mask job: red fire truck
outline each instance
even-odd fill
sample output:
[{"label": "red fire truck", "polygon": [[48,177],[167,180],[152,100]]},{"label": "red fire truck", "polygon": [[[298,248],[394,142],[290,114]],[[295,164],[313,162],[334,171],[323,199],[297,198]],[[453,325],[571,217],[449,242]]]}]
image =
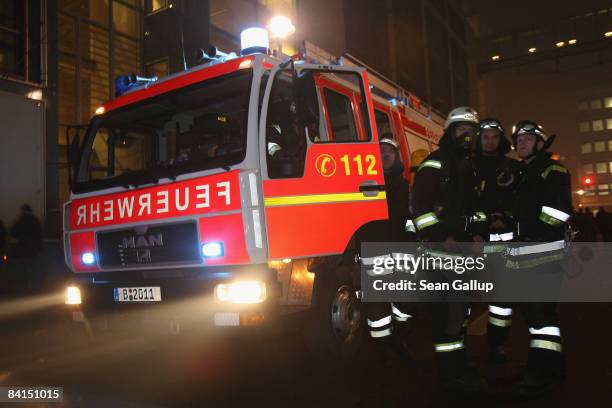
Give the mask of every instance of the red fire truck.
[{"label": "red fire truck", "polygon": [[388,97],[372,88],[367,70],[352,63],[335,64],[316,57],[311,44],[310,60],[278,59],[265,52],[243,52],[243,56],[210,57],[206,63],[156,81],[140,83],[138,78],[121,78],[128,91],[98,109],[87,130],[71,188],[70,200],[64,205],[64,236],[65,260],[75,279],[65,292],[75,320],[88,322],[96,315],[155,315],[158,322],[170,322],[173,328],[188,324],[223,326],[275,326],[282,317],[298,313],[306,318],[305,332],[319,351],[345,355],[355,352],[363,332],[364,315],[355,293],[359,277],[355,261],[359,232],[369,223],[388,218],[378,139],[382,132],[399,140],[407,169],[412,148],[431,149],[441,134],[441,126],[405,104],[401,97]]}]

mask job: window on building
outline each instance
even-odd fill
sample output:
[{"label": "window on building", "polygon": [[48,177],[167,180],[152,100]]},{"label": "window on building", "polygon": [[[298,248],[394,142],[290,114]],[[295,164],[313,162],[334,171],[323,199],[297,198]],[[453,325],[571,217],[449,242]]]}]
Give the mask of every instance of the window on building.
[{"label": "window on building", "polygon": [[609,172],[612,173],[612,161],[611,161],[607,164],[609,164]]},{"label": "window on building", "polygon": [[168,7],[168,0],[145,0],[145,12],[148,14],[154,13],[158,11],[162,10]]},{"label": "window on building", "polygon": [[[58,59],[58,139],[60,155],[59,171],[60,199],[64,200],[68,195],[68,166],[66,154],[66,129],[70,126],[79,125],[88,122],[98,107],[111,98],[114,92],[114,81],[109,79],[112,71],[114,76],[132,73],[145,74],[141,60],[141,33],[143,10],[141,0],[122,0],[88,1],[60,0],[57,7],[57,45],[59,50]],[[122,160],[122,154],[127,153],[129,149],[120,150],[116,158]],[[109,19],[109,8],[114,11]],[[79,138],[83,142],[83,130]],[[117,171],[122,170],[118,164]],[[4,2],[0,0],[0,8]]]},{"label": "window on building", "polygon": [[592,145],[589,141],[589,143],[582,143],[581,146],[581,153],[584,154],[592,153]]},{"label": "window on building", "polygon": [[601,195],[609,195],[610,193],[609,184],[599,184],[598,187],[598,194]]},{"label": "window on building", "polygon": [[577,107],[579,111],[584,111],[588,110],[588,101],[580,101],[579,103],[578,101]]},{"label": "window on building", "polygon": [[113,23],[116,30],[122,33],[138,38],[140,34],[140,17],[138,11],[134,9],[117,2],[113,2]]},{"label": "window on building", "polygon": [[580,122],[579,126],[579,130],[581,133],[585,133],[590,131],[590,122],[586,121],[582,121],[584,122]]},{"label": "window on building", "polygon": [[594,170],[593,168],[593,164],[591,163],[587,164],[584,164],[583,167],[583,173],[586,174],[593,174]]},{"label": "window on building", "polygon": [[596,165],[596,172],[599,174],[607,173],[608,167],[607,163],[605,162],[598,162]]},{"label": "window on building", "polygon": [[592,123],[592,130],[595,131],[600,131],[604,130],[604,124],[603,120],[599,119],[597,120],[593,120]]},{"label": "window on building", "polygon": [[604,101],[605,108],[612,108],[612,97],[606,97]]},{"label": "window on building", "polygon": [[25,11],[24,2],[20,0],[5,0],[0,2],[0,73],[4,73],[12,76],[25,77],[25,56],[26,32],[24,31],[25,25]]},{"label": "window on building", "polygon": [[606,118],[606,127],[608,130],[612,130],[612,118],[608,118],[607,120]]},{"label": "window on building", "polygon": [[145,73],[147,77],[156,77],[161,78],[169,74],[169,58],[163,58],[163,59],[151,62],[145,65]]},{"label": "window on building", "polygon": [[602,107],[602,103],[601,99],[594,99],[590,101],[590,105],[591,109],[596,110],[601,109]]},{"label": "window on building", "polygon": [[604,152],[606,149],[606,145],[605,141],[596,141],[594,144],[594,151],[597,152]]}]

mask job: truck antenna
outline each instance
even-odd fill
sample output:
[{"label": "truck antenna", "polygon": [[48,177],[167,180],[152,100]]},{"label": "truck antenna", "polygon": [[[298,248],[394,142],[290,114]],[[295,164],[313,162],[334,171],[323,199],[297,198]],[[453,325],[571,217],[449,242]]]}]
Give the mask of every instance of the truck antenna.
[{"label": "truck antenna", "polygon": [[184,34],[183,23],[184,3],[184,2],[185,1],[181,2],[181,6],[180,10],[181,11],[177,10],[178,14],[179,22],[180,37],[181,43],[181,48],[183,63],[183,67],[185,71],[189,68],[187,68],[187,63],[185,53]]}]

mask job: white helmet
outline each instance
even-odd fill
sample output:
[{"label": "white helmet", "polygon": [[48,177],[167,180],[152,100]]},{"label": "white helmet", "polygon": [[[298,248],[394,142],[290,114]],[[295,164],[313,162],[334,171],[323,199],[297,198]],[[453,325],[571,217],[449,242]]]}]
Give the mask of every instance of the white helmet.
[{"label": "white helmet", "polygon": [[472,123],[478,126],[479,120],[478,114],[472,107],[462,106],[454,109],[450,112],[446,120],[444,128],[446,130],[454,123],[465,122]]}]

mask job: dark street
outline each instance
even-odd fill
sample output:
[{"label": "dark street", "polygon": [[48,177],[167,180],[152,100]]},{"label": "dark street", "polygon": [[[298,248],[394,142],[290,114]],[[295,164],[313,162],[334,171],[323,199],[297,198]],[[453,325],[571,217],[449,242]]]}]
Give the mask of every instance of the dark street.
[{"label": "dark street", "polygon": [[[0,361],[0,386],[64,386],[64,403],[32,406],[97,407],[290,406],[413,407],[449,406],[454,398],[435,389],[435,376],[427,307],[422,305],[410,338],[411,360],[386,365],[383,372],[376,360],[371,343],[366,343],[356,360],[341,366],[334,366],[312,358],[304,346],[299,333],[289,331],[282,335],[256,335],[240,336],[183,334],[179,335],[139,336],[136,329],[91,335],[80,324],[71,325],[63,306],[46,308],[2,323],[3,340]],[[608,406],[612,401],[608,389],[612,379],[612,358],[610,353],[602,353],[596,338],[608,338],[611,328],[602,325],[599,317],[611,313],[610,304],[568,304],[560,306],[568,371],[564,388],[553,398],[524,402],[512,398],[511,387],[526,359],[527,344],[526,325],[518,317],[511,336],[511,362],[501,366],[489,366],[486,361],[486,346],[484,335],[486,317],[482,306],[477,306],[471,321],[467,345],[472,362],[479,364],[490,385],[490,395],[470,402],[472,406],[515,406],[538,407],[547,406],[568,407],[586,403],[592,406]],[[597,327],[595,341],[592,347],[585,347],[584,332]],[[21,403],[14,406],[29,406]]]}]

